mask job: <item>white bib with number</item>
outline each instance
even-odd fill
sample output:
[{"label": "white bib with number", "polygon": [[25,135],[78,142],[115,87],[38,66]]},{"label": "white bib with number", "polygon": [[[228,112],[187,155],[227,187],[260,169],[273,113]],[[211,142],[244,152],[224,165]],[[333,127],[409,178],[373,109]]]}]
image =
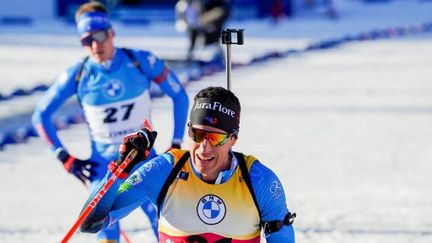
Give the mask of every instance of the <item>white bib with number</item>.
[{"label": "white bib with number", "polygon": [[92,138],[95,142],[103,143],[107,144],[120,143],[125,135],[135,132],[143,127],[144,118],[150,120],[151,98],[147,89],[145,92],[138,96],[131,99],[119,101],[104,105],[91,105],[84,103],[82,104],[87,121],[89,125]]}]

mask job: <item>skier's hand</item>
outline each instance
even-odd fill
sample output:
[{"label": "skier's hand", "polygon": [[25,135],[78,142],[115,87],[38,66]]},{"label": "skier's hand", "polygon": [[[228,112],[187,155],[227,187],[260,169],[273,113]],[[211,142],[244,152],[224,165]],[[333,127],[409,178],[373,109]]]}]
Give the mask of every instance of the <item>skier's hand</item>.
[{"label": "skier's hand", "polygon": [[67,171],[75,176],[84,184],[86,184],[90,182],[90,178],[96,173],[95,169],[98,165],[96,163],[89,160],[82,160],[78,159],[73,156],[70,155],[67,151],[63,149],[59,149],[57,152],[57,158],[62,162],[64,167]]},{"label": "skier's hand", "polygon": [[129,153],[134,149],[137,151],[137,155],[134,158],[129,164],[123,171],[125,175],[129,174],[135,165],[142,161],[146,159],[152,147],[157,136],[157,132],[148,130],[147,128],[144,128],[135,133],[130,134],[124,137],[119,149],[119,158],[112,162],[109,169],[113,172],[113,166],[116,167],[120,166],[126,158]]}]

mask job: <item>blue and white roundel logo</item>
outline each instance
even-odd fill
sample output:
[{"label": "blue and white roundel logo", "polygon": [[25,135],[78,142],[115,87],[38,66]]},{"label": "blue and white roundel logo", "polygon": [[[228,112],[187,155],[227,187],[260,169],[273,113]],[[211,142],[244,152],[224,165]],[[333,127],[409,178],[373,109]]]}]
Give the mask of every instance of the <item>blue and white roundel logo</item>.
[{"label": "blue and white roundel logo", "polygon": [[201,198],[197,206],[197,214],[201,221],[209,225],[214,225],[220,223],[224,218],[226,214],[226,208],[225,204],[222,199],[215,195],[210,194]]},{"label": "blue and white roundel logo", "polygon": [[125,90],[124,84],[119,80],[113,79],[111,79],[106,82],[103,87],[103,92],[104,96],[108,99],[114,99],[118,97],[120,97],[124,94]]}]

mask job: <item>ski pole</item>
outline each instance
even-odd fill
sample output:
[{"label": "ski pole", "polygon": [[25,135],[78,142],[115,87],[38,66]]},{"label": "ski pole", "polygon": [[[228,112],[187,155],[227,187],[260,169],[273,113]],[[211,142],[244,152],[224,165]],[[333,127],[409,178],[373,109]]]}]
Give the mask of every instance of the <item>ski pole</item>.
[{"label": "ski pole", "polygon": [[[97,194],[91,201],[81,214],[77,220],[64,237],[60,243],[67,243],[79,227],[84,221],[106,193],[108,190],[117,179],[124,170],[131,162],[137,155],[137,151],[134,149],[132,149],[124,160],[117,169],[113,173],[112,175],[107,181],[102,188]],[[152,129],[147,119],[145,119],[144,124],[147,129],[151,131]],[[148,156],[149,151],[146,151],[146,155]]]},{"label": "ski pole", "polygon": [[[131,241],[125,232],[121,229],[120,230],[120,235],[122,236],[126,243],[131,243]],[[83,183],[83,185],[84,185],[86,189],[90,189],[89,188],[86,183]]]},{"label": "ski pole", "polygon": [[243,33],[244,29],[224,29],[221,34],[222,44],[226,44],[226,62],[225,60],[226,67],[227,90],[231,90],[231,44],[242,45],[244,44],[244,38]]},{"label": "ski pole", "polygon": [[124,231],[120,229],[120,235],[122,236],[126,243],[131,243],[131,241],[127,235]]},{"label": "ski pole", "polygon": [[77,220],[64,237],[61,242],[62,243],[67,243],[76,231],[78,228],[88,216],[91,212],[96,206],[104,195],[105,195],[108,190],[120,175],[123,171],[135,157],[137,154],[137,152],[134,148],[127,156],[116,171],[113,172],[113,174],[108,180],[102,188],[97,194],[91,201],[87,207],[86,207]]}]

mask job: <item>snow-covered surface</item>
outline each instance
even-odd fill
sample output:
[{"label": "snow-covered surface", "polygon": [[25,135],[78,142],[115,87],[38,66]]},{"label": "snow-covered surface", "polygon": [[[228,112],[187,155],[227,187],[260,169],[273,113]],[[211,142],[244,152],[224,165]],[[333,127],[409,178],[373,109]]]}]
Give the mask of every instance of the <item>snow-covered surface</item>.
[{"label": "snow-covered surface", "polygon": [[[286,190],[289,208],[299,214],[295,223],[297,242],[383,243],[427,243],[432,242],[432,191],[431,187],[432,121],[432,35],[426,34],[395,39],[349,43],[333,49],[311,52],[236,69],[232,74],[232,89],[242,101],[242,119],[240,137],[235,149],[256,156],[278,174]],[[0,242],[59,242],[75,221],[88,193],[75,178],[66,174],[46,146],[36,137],[24,144],[7,146],[0,153]],[[320,16],[303,16],[274,26],[267,22],[249,22],[229,23],[231,27],[246,28],[246,46],[233,47],[233,59],[242,60],[270,51],[302,47],[313,41],[394,26],[404,26],[431,21],[432,1],[397,0],[366,5],[356,1],[336,1],[341,15],[339,21],[332,21]],[[78,44],[73,27],[62,23],[37,23],[32,27],[0,27],[0,80],[2,93],[43,83],[49,84],[61,71],[84,55]],[[162,56],[183,56],[187,45],[186,38],[167,23],[141,27],[116,25],[118,44],[150,49]],[[172,126],[167,120],[171,120],[170,103],[166,98],[154,99],[153,127],[160,132],[156,147],[160,152],[168,147]],[[138,210],[122,221],[124,229],[133,242],[152,242],[151,231],[144,215]],[[77,125],[59,133],[72,153],[85,158],[88,153],[87,130],[84,125]],[[31,111],[39,95],[0,102],[0,118],[5,119],[19,113]],[[187,90],[191,99],[198,90],[209,85],[225,86],[224,72],[188,84]],[[94,236],[77,233],[71,242],[94,242]]]}]

